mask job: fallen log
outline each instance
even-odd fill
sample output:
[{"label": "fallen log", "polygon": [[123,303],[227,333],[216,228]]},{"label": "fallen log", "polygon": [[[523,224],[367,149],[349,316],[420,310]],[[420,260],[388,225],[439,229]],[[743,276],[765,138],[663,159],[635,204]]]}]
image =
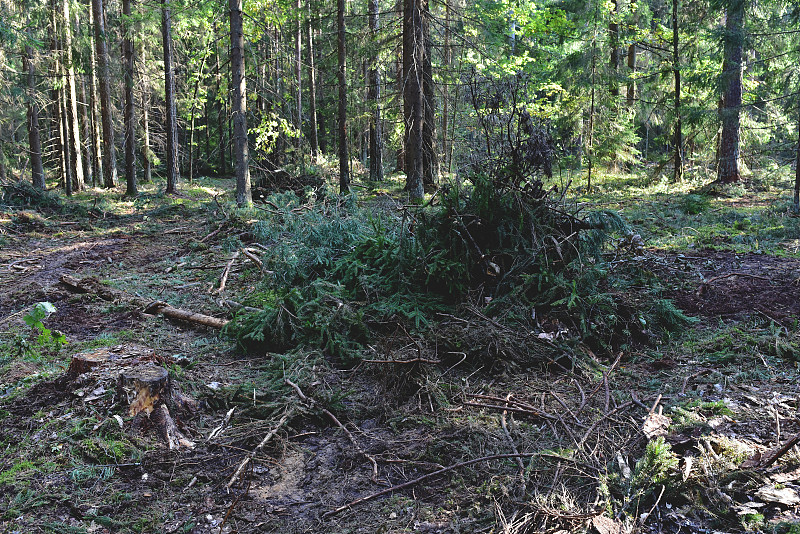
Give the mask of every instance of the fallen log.
[{"label": "fallen log", "polygon": [[60,281],[71,289],[77,291],[94,294],[107,301],[127,303],[142,310],[146,313],[159,314],[169,318],[219,329],[223,328],[230,321],[203,314],[172,307],[166,303],[158,301],[153,302],[104,285],[96,277],[90,277],[80,280],[68,274],[61,275]]}]

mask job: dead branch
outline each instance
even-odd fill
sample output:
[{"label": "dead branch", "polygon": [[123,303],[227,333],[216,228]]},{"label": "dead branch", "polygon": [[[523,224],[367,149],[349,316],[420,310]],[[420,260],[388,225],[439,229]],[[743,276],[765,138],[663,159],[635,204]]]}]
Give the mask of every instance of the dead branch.
[{"label": "dead branch", "polygon": [[218,234],[222,229],[224,225],[220,225],[217,229],[211,232],[197,242],[202,243],[212,238]]},{"label": "dead branch", "polygon": [[263,273],[267,273],[268,274],[274,271],[265,270],[262,260],[256,256],[256,255],[244,248],[241,248],[240,251],[249,259],[258,266],[259,270]]},{"label": "dead branch", "polygon": [[766,277],[739,272],[733,272],[713,277],[708,279],[700,285],[708,285],[716,281],[736,276],[742,277],[746,277],[761,280],[768,281],[772,281],[771,279]]},{"label": "dead branch", "polygon": [[366,452],[359,444],[352,434],[338,419],[334,414],[325,408],[319,405],[315,399],[306,396],[297,384],[285,377],[284,382],[288,385],[293,388],[300,399],[311,407],[317,407],[337,426],[345,433],[358,452],[372,464],[373,474],[372,480],[377,483],[378,477],[378,467],[377,462],[374,457]]},{"label": "dead branch", "polygon": [[[510,433],[507,422],[507,415],[508,411],[504,410],[501,415],[501,426],[507,441],[512,449],[513,453],[518,455],[519,451]],[[522,486],[522,493],[526,494],[525,471],[524,463],[519,456],[516,458],[519,469],[519,474]],[[511,399],[511,395],[510,392],[507,396],[507,401]]]},{"label": "dead branch", "polygon": [[366,363],[389,364],[407,364],[423,363],[432,364],[436,365],[441,363],[441,361],[422,358],[414,358],[407,360],[390,360],[366,359],[361,361]]},{"label": "dead branch", "polygon": [[264,447],[279,431],[288,420],[294,415],[294,409],[289,409],[281,418],[275,427],[270,430],[262,440],[245,458],[240,464],[234,474],[226,485],[228,490],[234,484],[246,467],[252,460],[260,449]]},{"label": "dead branch", "polygon": [[478,463],[497,459],[528,458],[536,456],[540,453],[513,453],[488,456],[457,463],[424,475],[412,480],[383,490],[355,500],[347,504],[335,509],[322,514],[323,519],[337,514],[354,506],[362,504],[384,495],[410,487],[414,486],[426,480],[456,469]]},{"label": "dead branch", "polygon": [[589,428],[584,435],[578,444],[578,449],[583,449],[583,446],[588,439],[592,432],[600,423],[608,419],[613,415],[618,412],[630,406],[634,405],[634,401],[629,401],[620,405],[608,412],[604,415],[596,420]]},{"label": "dead branch", "polygon": [[215,317],[173,307],[163,302],[152,302],[104,285],[96,277],[91,277],[80,280],[68,274],[61,275],[60,281],[73,290],[94,294],[107,301],[127,303],[135,307],[142,309],[145,313],[160,314],[166,317],[170,318],[219,329],[223,328],[229,321]]},{"label": "dead branch", "polygon": [[541,419],[548,419],[554,421],[558,421],[558,418],[549,414],[536,410],[520,408],[510,406],[494,405],[466,401],[462,405],[482,408],[502,411],[506,410],[510,412],[522,414]]},{"label": "dead branch", "polygon": [[753,458],[747,460],[742,464],[741,468],[766,468],[771,466],[781,457],[785,454],[800,441],[800,433],[793,436],[785,443],[781,446],[774,449],[757,459]]},{"label": "dead branch", "polygon": [[224,292],[227,281],[231,268],[238,257],[240,251],[236,250],[233,254],[231,258],[227,264],[220,277],[220,283],[219,287],[215,292],[220,295]]},{"label": "dead branch", "polygon": [[210,442],[210,440],[218,436],[222,433],[229,423],[231,418],[236,410],[236,407],[234,407],[229,410],[221,423],[210,432],[205,442]]}]

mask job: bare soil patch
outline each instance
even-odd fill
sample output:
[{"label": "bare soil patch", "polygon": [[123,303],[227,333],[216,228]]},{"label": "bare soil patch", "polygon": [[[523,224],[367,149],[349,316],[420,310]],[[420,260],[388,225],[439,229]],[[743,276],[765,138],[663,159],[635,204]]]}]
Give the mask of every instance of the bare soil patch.
[{"label": "bare soil patch", "polygon": [[695,288],[677,293],[674,298],[677,305],[689,313],[711,318],[730,318],[758,312],[782,324],[800,314],[800,260],[789,257],[780,257],[758,254],[739,254],[715,251],[697,251],[687,255],[675,255],[673,259],[685,264],[686,270],[695,273],[697,284]]}]

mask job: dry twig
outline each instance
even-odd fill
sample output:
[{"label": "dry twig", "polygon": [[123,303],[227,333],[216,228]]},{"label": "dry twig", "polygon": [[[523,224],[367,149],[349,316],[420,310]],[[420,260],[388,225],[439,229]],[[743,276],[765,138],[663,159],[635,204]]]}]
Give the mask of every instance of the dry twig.
[{"label": "dry twig", "polygon": [[281,418],[275,427],[270,430],[262,440],[245,458],[240,464],[234,474],[226,485],[228,490],[235,482],[244,470],[246,466],[250,463],[260,449],[268,443],[278,432],[283,425],[294,415],[294,409],[289,409]]},{"label": "dry twig", "polygon": [[226,266],[220,277],[220,283],[219,287],[216,291],[216,293],[221,295],[224,291],[231,268],[238,257],[240,251],[236,250],[233,254]]},{"label": "dry twig", "polygon": [[354,506],[359,505],[372,500],[378,497],[413,486],[434,477],[452,470],[482,462],[496,459],[525,458],[537,456],[538,452],[537,453],[501,454],[483,457],[475,459],[457,463],[419,477],[410,481],[397,485],[355,500],[347,504],[323,514],[323,518],[329,517],[337,514]]}]

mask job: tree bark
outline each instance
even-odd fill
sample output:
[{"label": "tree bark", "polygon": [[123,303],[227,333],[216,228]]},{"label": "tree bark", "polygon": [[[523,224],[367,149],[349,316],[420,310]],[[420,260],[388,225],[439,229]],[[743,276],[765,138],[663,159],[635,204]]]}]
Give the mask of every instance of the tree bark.
[{"label": "tree bark", "polygon": [[111,115],[109,61],[103,10],[103,0],[92,0],[92,7],[94,22],[96,52],[99,72],[99,85],[101,116],[103,148],[103,185],[107,188],[114,187],[117,182],[116,151],[114,137],[114,133]]},{"label": "tree bark", "polygon": [[679,48],[679,38],[678,15],[679,0],[672,0],[672,28],[673,32],[672,39],[672,65],[674,76],[674,103],[675,123],[674,138],[673,142],[674,146],[674,174],[673,179],[676,183],[681,180],[683,176],[682,150],[683,146],[682,129],[681,104],[681,78]]},{"label": "tree bark", "polygon": [[423,197],[423,139],[424,105],[423,84],[424,38],[422,24],[422,11],[421,0],[404,0],[403,35],[403,98],[405,133],[405,153],[406,187],[412,201],[421,201]]},{"label": "tree bark", "polygon": [[345,0],[337,0],[337,41],[338,63],[338,107],[339,159],[339,175],[340,193],[349,193],[350,185],[349,154],[347,128],[347,115],[346,54],[345,29]]},{"label": "tree bark", "polygon": [[378,33],[380,28],[378,0],[368,0],[369,24],[372,40],[373,51],[368,76],[369,80],[368,101],[371,112],[371,117],[369,131],[369,170],[370,180],[376,182],[383,181],[383,140],[381,118],[381,78],[377,48]]},{"label": "tree bark", "polygon": [[167,182],[165,193],[172,194],[177,193],[177,184],[179,175],[177,110],[175,96],[175,80],[171,32],[171,0],[162,0],[161,4],[162,10],[162,29],[165,87],[165,105],[167,136],[166,160],[167,166]]},{"label": "tree bark", "polygon": [[132,36],[133,30],[130,23],[131,11],[131,0],[123,0],[122,11],[125,19],[124,24],[123,50],[124,60],[125,95],[124,118],[125,144],[126,196],[137,196],[137,184],[135,164],[135,148],[136,142],[134,108],[134,48]]},{"label": "tree bark", "polygon": [[724,183],[731,183],[739,181],[741,177],[738,164],[739,151],[740,110],[742,102],[742,69],[743,29],[744,7],[743,0],[730,0],[727,9],[726,25],[724,43],[724,56],[722,78],[722,85],[724,89],[721,110],[722,131],[721,136],[718,181]]},{"label": "tree bark", "polygon": [[312,163],[317,163],[319,156],[319,143],[317,119],[316,92],[316,81],[313,32],[312,19],[309,17],[308,28],[308,69],[310,124],[310,138]]},{"label": "tree bark", "polygon": [[[36,101],[36,76],[35,67],[33,63],[33,52],[31,46],[26,46],[23,58],[23,65],[27,71],[28,77],[27,114],[27,122],[31,165],[32,181],[33,186],[38,189],[44,190],[46,186],[42,158],[41,144],[39,126],[39,116],[38,105]],[[0,158],[5,159],[0,154]],[[4,168],[2,173],[5,174]]]},{"label": "tree bark", "polygon": [[422,18],[424,41],[423,82],[424,107],[423,136],[423,182],[425,186],[432,186],[438,181],[439,171],[439,161],[436,143],[436,129],[435,118],[436,106],[435,83],[433,78],[432,61],[432,41],[430,33],[430,17],[429,0],[420,0],[423,7]]},{"label": "tree bark", "polygon": [[69,0],[63,0],[63,15],[64,37],[66,85],[65,92],[67,99],[68,122],[69,132],[70,160],[72,171],[72,191],[81,191],[85,182],[84,167],[81,148],[80,125],[77,107],[77,94],[75,80],[75,69],[73,63],[71,18],[69,8]]},{"label": "tree bark", "polygon": [[230,22],[231,60],[233,95],[233,105],[232,114],[234,129],[235,170],[236,180],[236,200],[238,206],[250,206],[252,202],[249,166],[249,153],[247,135],[246,104],[246,84],[244,58],[244,44],[242,10],[242,0],[230,0]]}]

